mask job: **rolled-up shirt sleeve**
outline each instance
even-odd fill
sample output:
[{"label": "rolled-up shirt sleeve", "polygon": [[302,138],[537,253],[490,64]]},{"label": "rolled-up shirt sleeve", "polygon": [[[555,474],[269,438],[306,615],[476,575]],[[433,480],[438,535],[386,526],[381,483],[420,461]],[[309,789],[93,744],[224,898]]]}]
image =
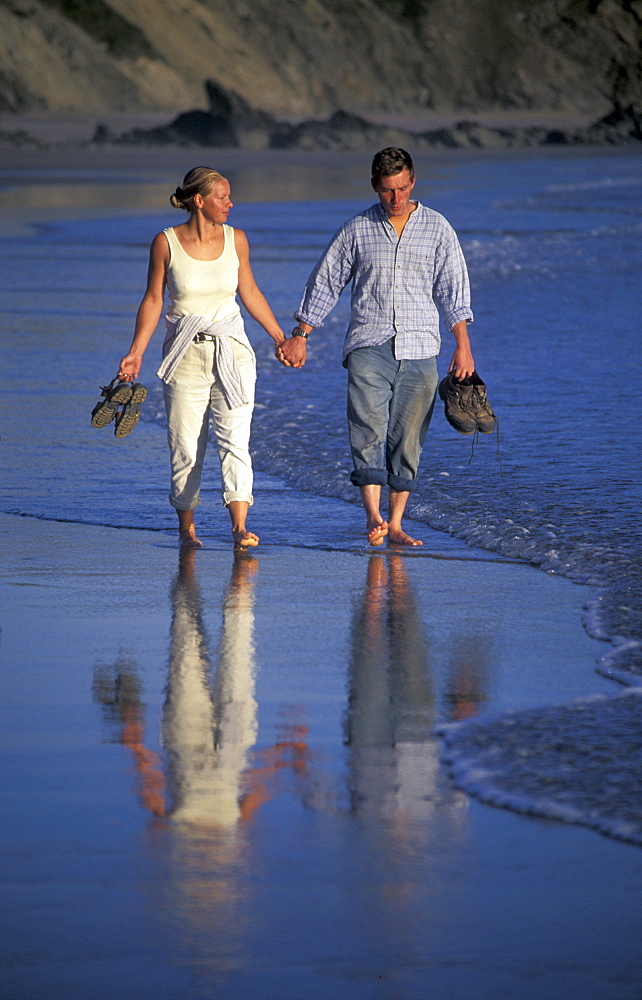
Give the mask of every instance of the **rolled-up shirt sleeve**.
[{"label": "rolled-up shirt sleeve", "polygon": [[335,235],[315,266],[307,281],[299,307],[294,314],[296,319],[317,328],[336,304],[342,292],[353,277],[353,254],[345,233],[342,227]]},{"label": "rolled-up shirt sleeve", "polygon": [[468,274],[463,252],[454,231],[449,226],[436,251],[433,287],[433,297],[442,315],[445,326],[450,331],[460,321],[472,322],[474,318],[470,305],[470,290]]}]

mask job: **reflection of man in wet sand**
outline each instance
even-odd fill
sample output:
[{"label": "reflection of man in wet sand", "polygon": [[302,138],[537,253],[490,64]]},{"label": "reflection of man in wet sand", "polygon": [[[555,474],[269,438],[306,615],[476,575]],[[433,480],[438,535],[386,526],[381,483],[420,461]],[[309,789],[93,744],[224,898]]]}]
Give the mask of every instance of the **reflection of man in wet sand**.
[{"label": "reflection of man in wet sand", "polygon": [[[372,186],[380,201],[346,223],[333,238],[309,278],[296,317],[299,322],[291,338],[279,343],[276,354],[284,364],[300,368],[306,361],[306,337],[334,308],[343,289],[351,282],[351,316],[344,346],[344,365],[348,370],[348,419],[353,468],[350,479],[360,490],[366,513],[367,535],[370,545],[381,545],[386,534],[391,543],[410,546],[423,544],[403,531],[402,519],[411,490],[415,488],[420,455],[433,410],[437,383],[436,357],[440,349],[439,310],[457,342],[449,367],[459,379],[473,374],[475,368],[466,326],[472,317],[466,264],[454,230],[440,214],[411,199],[415,176],[412,159],[405,150],[390,146],[375,155],[372,165]],[[381,517],[381,486],[389,486],[389,519]]]},{"label": "reflection of man in wet sand", "polygon": [[[426,930],[418,921],[426,893],[438,891],[455,907],[464,904],[456,846],[464,843],[468,832],[468,798],[453,787],[440,762],[439,740],[433,730],[438,711],[432,659],[436,656],[427,639],[417,595],[413,590],[412,575],[418,561],[398,552],[369,556],[365,586],[355,605],[351,626],[348,709],[344,728],[349,749],[350,805],[359,839],[358,865],[369,874],[363,890],[357,886],[355,923],[364,928],[382,980],[401,987],[393,996],[404,994],[398,955],[425,963],[425,944],[413,949]],[[447,690],[457,697],[458,681],[454,675]],[[464,694],[471,700],[476,696],[470,684]]]},{"label": "reflection of man in wet sand", "polygon": [[[386,556],[370,555],[365,587],[352,619],[348,709],[346,717],[346,742],[351,747],[350,763],[353,810],[375,822],[385,820],[391,849],[414,831],[432,832],[433,820],[450,835],[460,828],[467,797],[453,790],[440,768],[438,739],[432,731],[438,712],[429,659],[429,649],[420,612],[415,600],[403,555],[390,553]],[[453,672],[446,691],[447,702],[477,703],[484,698],[475,685],[479,671],[472,671],[467,659],[462,674],[459,669],[460,649],[457,639],[453,646]],[[429,819],[432,827],[422,825]]]},{"label": "reflection of man in wet sand", "polygon": [[487,698],[489,667],[492,657],[493,639],[480,623],[477,627],[469,619],[466,632],[458,636],[452,643],[449,661],[449,675],[445,698],[452,721],[460,721],[478,715]]},{"label": "reflection of man in wet sand", "polygon": [[410,588],[403,557],[372,555],[368,563],[366,586],[353,620],[350,666],[350,691],[347,720],[347,741],[351,748],[351,767],[354,803],[359,812],[384,816],[396,824],[429,814],[433,810],[438,766],[437,743],[429,734],[435,718],[434,694],[428,660],[428,648],[420,616]]}]

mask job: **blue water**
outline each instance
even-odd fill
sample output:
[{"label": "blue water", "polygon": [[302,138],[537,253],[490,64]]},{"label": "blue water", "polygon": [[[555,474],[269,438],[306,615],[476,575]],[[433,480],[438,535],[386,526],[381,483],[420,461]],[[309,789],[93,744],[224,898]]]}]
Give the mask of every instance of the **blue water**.
[{"label": "blue water", "polygon": [[[426,447],[420,485],[408,509],[415,518],[468,540],[472,544],[513,556],[596,587],[585,621],[592,636],[611,639],[613,646],[602,665],[612,676],[629,683],[642,672],[641,486],[639,400],[642,366],[637,330],[641,293],[642,177],[640,156],[470,162],[460,166],[449,188],[419,188],[419,197],[449,217],[459,233],[469,265],[476,322],[471,329],[477,367],[488,386],[490,402],[500,417],[502,477],[494,437],[480,440],[470,463],[471,442],[452,431],[439,413],[434,419]],[[346,478],[347,463],[344,423],[344,374],[338,363],[348,305],[342,300],[323,330],[311,337],[309,367],[286,380],[266,358],[262,365],[262,396],[267,408],[258,412],[254,439],[258,465],[316,492],[354,497]],[[266,206],[260,222],[255,219],[255,262],[263,283],[276,291],[276,303],[287,308],[321,245],[337,223],[358,205],[297,206],[292,241],[283,235],[283,221],[294,213],[284,206]],[[439,369],[445,374],[451,349],[446,333]]]},{"label": "blue water", "polygon": [[[624,685],[639,686],[642,673],[642,556],[639,394],[642,368],[638,331],[642,221],[642,161],[636,153],[566,155],[462,158],[448,172],[417,183],[419,199],[445,214],[459,232],[470,271],[476,321],[471,330],[476,363],[500,422],[500,462],[495,435],[479,439],[471,459],[471,441],[450,429],[438,407],[426,444],[419,485],[407,510],[415,519],[466,540],[472,546],[530,562],[546,571],[592,585],[583,623],[590,635],[609,641],[598,669]],[[30,237],[0,241],[6,391],[14,420],[0,503],[4,513],[154,530],[173,529],[175,517],[166,502],[167,461],[164,443],[153,426],[164,421],[153,345],[143,374],[150,391],[140,427],[114,463],[113,442],[98,434],[69,442],[64,415],[82,401],[88,412],[130,340],[133,316],[142,292],[150,236],[177,219],[170,211],[157,216],[119,217],[38,227]],[[268,338],[249,320],[248,330],[257,350],[259,378],[252,447],[256,469],[309,493],[358,500],[348,480],[349,462],[345,424],[345,372],[340,363],[349,302],[345,295],[324,326],[310,337],[308,365],[300,372],[284,370],[273,358]],[[339,224],[370,201],[365,191],[363,200],[262,203],[236,206],[231,221],[248,232],[256,276],[285,329],[289,329],[303,284],[320,251]],[[527,811],[543,790],[514,767],[502,717],[471,738],[462,731],[459,751],[452,750],[463,786],[491,800]],[[596,790],[587,786],[580,806],[557,801],[550,785],[561,731],[570,744],[583,733],[587,715],[582,706],[561,718],[549,709],[523,720],[521,741],[535,775],[550,786],[544,814],[572,820],[573,807],[590,813]],[[593,706],[591,733],[631,731],[632,698]],[[20,417],[24,391],[40,385],[42,435],[35,440]],[[502,793],[482,759],[493,743],[507,751],[492,765],[509,783]],[[632,819],[607,805],[598,807],[625,839]],[[610,747],[611,773],[623,774],[624,753]],[[452,347],[445,333],[439,372],[446,370]],[[531,736],[543,727],[552,737],[544,747]],[[624,797],[633,789],[636,775],[628,774]],[[139,445],[144,446],[145,468],[141,469]],[[455,747],[457,729],[446,738]]]}]

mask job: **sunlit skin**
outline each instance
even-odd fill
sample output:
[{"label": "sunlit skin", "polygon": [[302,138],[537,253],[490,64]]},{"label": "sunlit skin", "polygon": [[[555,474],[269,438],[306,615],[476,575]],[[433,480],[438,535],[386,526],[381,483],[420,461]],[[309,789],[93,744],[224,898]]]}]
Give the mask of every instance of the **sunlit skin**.
[{"label": "sunlit skin", "polygon": [[373,189],[378,196],[380,203],[398,234],[400,235],[411,214],[417,208],[417,203],[410,200],[411,193],[415,185],[416,178],[414,174],[410,175],[409,169],[405,168],[400,173],[390,176],[382,176],[377,181],[373,179],[372,184]]},{"label": "sunlit skin", "polygon": [[[223,253],[225,237],[223,227],[233,206],[230,186],[227,180],[213,182],[206,194],[194,194],[192,210],[188,221],[173,228],[182,247],[191,258],[203,261],[214,261]],[[170,256],[168,243],[164,233],[160,233],[152,240],[146,291],[138,311],[134,336],[129,353],[121,360],[118,377],[130,381],[138,377],[144,354],[158,323],[163,307]],[[261,325],[273,340],[277,351],[286,338],[256,282],[250,265],[249,244],[243,231],[234,228],[235,247],[239,261],[238,284],[238,296],[250,315]],[[244,550],[258,545],[259,537],[245,528],[249,504],[244,501],[234,501],[228,504],[235,550]],[[196,533],[193,510],[177,511],[180,545],[185,548],[202,548],[202,543]]]}]

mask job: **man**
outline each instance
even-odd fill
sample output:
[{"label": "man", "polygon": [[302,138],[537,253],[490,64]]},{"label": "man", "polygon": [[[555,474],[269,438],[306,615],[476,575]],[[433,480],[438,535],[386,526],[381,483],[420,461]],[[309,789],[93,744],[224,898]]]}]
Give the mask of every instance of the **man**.
[{"label": "man", "polygon": [[[346,223],[335,235],[308,279],[291,337],[281,344],[276,354],[286,366],[300,367],[305,363],[307,336],[324,320],[348,283],[352,282],[351,315],[344,346],[344,364],[348,370],[348,422],[353,465],[351,481],[360,488],[366,513],[368,543],[381,546],[385,536],[393,544],[412,546],[423,544],[403,531],[402,518],[410,492],[415,488],[419,459],[433,409],[438,381],[436,359],[440,346],[438,307],[457,344],[448,369],[461,379],[473,374],[475,368],[466,326],[473,319],[465,261],[454,230],[440,214],[410,199],[416,179],[412,159],[404,149],[389,147],[374,155],[371,184],[380,201]],[[380,515],[381,486],[389,486],[388,520]]]}]

